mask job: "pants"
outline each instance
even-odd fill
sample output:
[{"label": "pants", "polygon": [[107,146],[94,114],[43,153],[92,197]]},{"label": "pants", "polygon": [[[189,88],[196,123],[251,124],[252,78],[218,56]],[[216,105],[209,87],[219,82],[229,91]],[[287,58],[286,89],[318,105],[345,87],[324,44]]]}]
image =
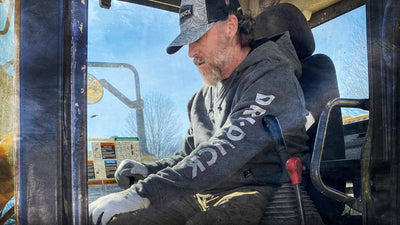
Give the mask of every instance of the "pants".
[{"label": "pants", "polygon": [[148,208],[132,212],[119,215],[107,224],[110,225],[124,224],[147,225],[229,225],[257,225],[262,217],[268,201],[276,190],[276,187],[260,186],[246,186],[223,192],[216,194],[198,194],[185,198],[181,198],[167,204],[156,205],[152,205]]}]

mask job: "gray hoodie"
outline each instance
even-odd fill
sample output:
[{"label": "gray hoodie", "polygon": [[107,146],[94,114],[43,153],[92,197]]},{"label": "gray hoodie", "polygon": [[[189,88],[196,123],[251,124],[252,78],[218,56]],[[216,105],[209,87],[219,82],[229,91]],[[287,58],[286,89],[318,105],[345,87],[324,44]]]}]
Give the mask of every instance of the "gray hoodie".
[{"label": "gray hoodie", "polygon": [[281,181],[282,167],[272,139],[265,131],[262,124],[263,115],[270,114],[276,116],[280,122],[287,146],[290,154],[304,159],[308,154],[309,150],[306,146],[307,135],[305,129],[306,113],[303,93],[297,79],[301,74],[301,66],[287,32],[275,41],[268,41],[251,51],[229,78],[219,83],[216,87],[204,86],[192,97],[188,104],[188,111],[190,122],[190,127],[186,135],[184,148],[173,157],[153,163],[145,164],[151,174],[147,178],[132,186],[141,196],[149,198],[152,204],[157,204],[169,201],[175,198],[200,193],[214,193],[248,185],[279,185]]}]

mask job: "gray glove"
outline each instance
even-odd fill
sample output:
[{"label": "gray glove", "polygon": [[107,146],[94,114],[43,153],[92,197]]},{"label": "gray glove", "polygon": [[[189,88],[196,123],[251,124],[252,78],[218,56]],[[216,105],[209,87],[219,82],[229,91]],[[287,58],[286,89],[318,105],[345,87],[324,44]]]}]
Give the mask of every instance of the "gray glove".
[{"label": "gray glove", "polygon": [[123,189],[128,189],[133,183],[139,181],[137,180],[144,179],[148,174],[148,169],[142,164],[138,162],[131,160],[126,159],[121,162],[117,169],[115,173],[115,177],[117,181],[119,187]]}]

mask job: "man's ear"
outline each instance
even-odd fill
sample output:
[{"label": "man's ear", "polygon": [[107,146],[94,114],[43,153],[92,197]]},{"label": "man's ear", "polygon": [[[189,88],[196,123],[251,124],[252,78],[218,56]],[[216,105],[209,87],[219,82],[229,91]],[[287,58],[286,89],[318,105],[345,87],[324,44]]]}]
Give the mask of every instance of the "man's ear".
[{"label": "man's ear", "polygon": [[226,22],[226,29],[227,33],[230,38],[231,39],[235,37],[238,30],[238,18],[234,15],[229,15],[229,16]]}]

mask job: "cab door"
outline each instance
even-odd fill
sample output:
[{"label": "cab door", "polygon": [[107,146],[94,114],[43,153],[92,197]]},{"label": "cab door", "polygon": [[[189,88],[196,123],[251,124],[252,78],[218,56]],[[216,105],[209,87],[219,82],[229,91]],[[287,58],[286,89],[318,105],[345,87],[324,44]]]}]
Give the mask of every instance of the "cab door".
[{"label": "cab door", "polygon": [[87,224],[86,134],[86,95],[87,27],[87,0],[56,0],[52,1],[40,0],[36,1],[16,0],[15,5],[15,53],[14,58],[15,72],[16,114],[14,137],[16,151],[15,158],[15,190],[16,224]]}]

